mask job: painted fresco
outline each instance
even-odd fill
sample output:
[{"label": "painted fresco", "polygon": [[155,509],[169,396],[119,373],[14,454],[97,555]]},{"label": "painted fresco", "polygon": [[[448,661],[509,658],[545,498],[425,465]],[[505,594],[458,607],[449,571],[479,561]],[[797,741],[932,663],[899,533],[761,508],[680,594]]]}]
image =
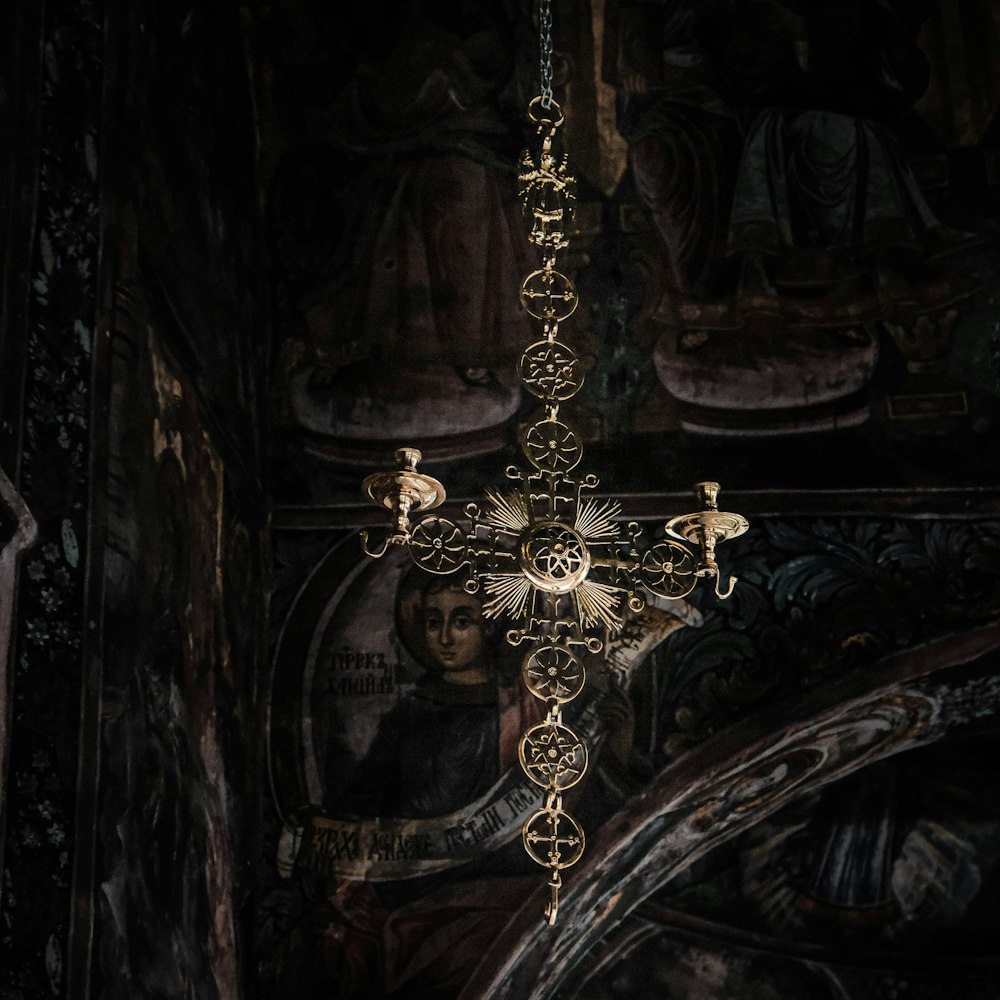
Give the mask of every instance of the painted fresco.
[{"label": "painted fresco", "polygon": [[[997,205],[987,171],[994,149],[987,105],[969,107],[963,155],[983,168],[967,185],[945,183],[954,157],[919,115],[941,100],[942,77],[954,69],[937,37],[959,29],[931,5],[851,3],[849,17],[836,6],[761,1],[735,9],[725,2],[564,5],[557,12],[564,36],[555,63],[567,116],[567,145],[582,177],[568,270],[584,303],[567,325],[590,373],[573,419],[614,465],[621,441],[660,458],[659,466],[702,465],[701,435],[708,436],[733,485],[773,488],[791,466],[830,487],[829,464],[815,461],[815,433],[854,485],[885,487],[934,476],[927,464],[952,457],[957,483],[995,482],[995,294]],[[528,136],[521,114],[534,68],[530,16],[497,3],[444,16],[431,5],[404,4],[376,59],[352,40],[366,37],[365,17],[314,26],[344,57],[331,75],[289,48],[303,24],[277,22],[289,35],[259,40],[261,60],[289,81],[268,122],[294,144],[272,167],[272,239],[278,251],[275,273],[285,324],[275,389],[297,488],[315,502],[348,500],[347,480],[328,463],[380,461],[402,435],[432,459],[449,460],[504,449],[525,408],[510,380],[524,319],[507,313],[526,261],[512,204],[511,169]],[[676,488],[674,480],[621,463],[616,480],[629,490]],[[765,454],[777,435],[796,453],[794,463],[771,463],[768,484],[744,443]],[[963,13],[967,33],[981,26],[986,52],[996,31],[987,9],[978,5]],[[483,278],[477,270],[501,246],[503,262]],[[449,85],[450,103],[424,105]],[[907,465],[886,456],[888,436]],[[977,80],[994,72],[976,62]],[[447,186],[451,202],[433,200]]]},{"label": "painted fresco", "polygon": [[263,775],[257,683],[265,594],[262,535],[265,516],[256,420],[267,337],[267,294],[258,277],[262,256],[253,190],[252,120],[235,10],[225,7],[182,10],[151,2],[109,9],[105,31],[119,42],[107,99],[104,225],[111,235],[102,276],[106,319],[101,339],[101,465],[96,466],[96,567],[94,624],[100,644],[80,700],[84,732],[87,853],[78,862],[90,885],[78,898],[76,978],[107,997],[242,997],[253,993],[249,971],[252,870],[244,861],[256,849]]},{"label": "painted fresco", "polygon": [[[246,990],[248,856],[254,853],[260,789],[249,731],[257,732],[254,662],[262,639],[261,494],[251,425],[257,384],[252,362],[266,351],[265,310],[247,304],[267,299],[248,262],[261,257],[252,232],[255,214],[234,208],[242,195],[253,201],[249,140],[252,135],[238,39],[225,43],[223,23],[150,4],[55,3],[43,6],[15,3],[2,16],[4,290],[2,342],[4,470],[13,447],[12,471],[41,531],[38,545],[21,568],[15,673],[6,676],[0,739],[11,741],[10,769],[3,776],[3,868],[0,889],[0,993],[5,997],[233,997]],[[218,171],[226,177],[213,192],[199,186]],[[244,165],[222,164],[222,149]],[[14,243],[30,236],[30,256]]]},{"label": "painted fresco", "polygon": [[[591,949],[570,928],[547,940],[522,930],[538,880],[515,849],[521,791],[508,742],[530,716],[516,689],[517,660],[487,624],[476,642],[493,651],[460,686],[430,645],[452,597],[412,573],[405,558],[365,566],[349,536],[335,542],[314,526],[374,525],[354,508],[361,471],[387,465],[391,442],[417,445],[454,497],[475,500],[510,459],[527,402],[489,403],[522,343],[501,299],[503,280],[479,282],[479,308],[463,315],[485,233],[520,261],[509,181],[519,146],[530,143],[517,104],[534,72],[532,11],[490,3],[444,16],[432,5],[407,3],[373,58],[363,15],[337,24],[338,72],[292,55],[300,22],[280,44],[260,39],[259,57],[289,84],[268,121],[296,144],[274,162],[271,223],[284,324],[275,390],[284,520],[276,535],[275,649],[269,737],[275,805],[266,857],[273,869],[260,935],[268,989],[446,998],[499,987],[509,961],[515,997],[540,975],[539,995],[790,996],[873,998],[901,988],[908,959],[884,974],[845,976],[833,960],[867,946],[913,950],[944,927],[971,927],[995,899],[996,811],[985,770],[967,772],[977,807],[947,782],[952,752],[815,779],[795,810],[767,812],[767,776],[734,758],[734,792],[759,803],[759,823],[730,841],[660,816],[665,886],[614,838],[650,793],[689,779],[690,760],[767,725],[780,747],[782,715],[804,705],[997,617],[996,511],[966,489],[996,485],[996,193],[992,182],[961,185],[944,132],[942,82],[958,71],[941,38],[959,30],[939,4],[622,3],[555,3],[557,88],[567,115],[566,146],[581,181],[567,270],[582,293],[570,334],[588,369],[584,389],[569,408],[608,489],[639,505],[654,534],[688,482],[718,475],[766,513],[725,553],[740,583],[727,603],[693,593],[677,627],[628,663],[626,682],[594,663],[599,697],[580,706],[576,722],[601,749],[577,808],[621,883],[610,888],[589,868],[579,898],[601,913],[637,907]],[[993,103],[965,108],[966,155],[989,169]],[[859,750],[884,722],[857,714],[836,750],[805,746],[797,766]],[[448,175],[455,190],[421,229],[434,178]],[[995,44],[992,14],[973,4],[962,21]],[[912,509],[911,490],[958,489],[946,520],[930,492]],[[384,75],[403,66],[414,84],[407,103]],[[918,805],[911,789],[921,766],[940,769]],[[787,959],[826,934],[815,966]],[[656,920],[639,905],[643,893],[676,921]],[[482,192],[474,227],[462,192]],[[398,108],[410,107],[403,156]],[[427,269],[447,245],[452,266]],[[447,82],[451,98],[426,111]],[[983,86],[997,74],[975,62]],[[932,975],[925,995],[946,995]],[[322,18],[309,28],[332,40]]]},{"label": "painted fresco", "polygon": [[399,432],[422,438],[459,437],[471,452],[496,447],[494,428],[517,412],[521,391],[510,369],[528,333],[527,318],[509,293],[530,268],[514,177],[510,168],[522,141],[513,110],[521,101],[514,70],[515,53],[529,22],[513,3],[450,6],[416,3],[324,14],[311,25],[282,18],[277,11],[261,19],[261,58],[285,75],[289,89],[272,126],[296,128],[311,113],[295,102],[307,93],[321,127],[302,136],[273,168],[269,208],[281,321],[288,333],[278,358],[285,417],[305,431],[314,445],[340,457],[375,455]]},{"label": "painted fresco", "polygon": [[[456,996],[486,946],[537,889],[537,875],[519,851],[518,828],[538,797],[513,763],[513,743],[531,716],[518,687],[516,654],[479,615],[479,602],[451,580],[420,573],[402,553],[376,563],[361,559],[357,538],[280,535],[277,607],[283,620],[275,657],[269,733],[273,786],[278,806],[261,943],[271,989],[342,989],[343,995]],[[689,603],[650,609],[610,645],[610,670],[592,665],[594,690],[574,723],[597,746],[596,765],[575,807],[593,831],[656,776],[681,768],[690,752],[775,704],[789,705],[832,682],[863,675],[892,655],[950,635],[959,613],[969,627],[994,620],[998,609],[997,522],[765,521],[732,545],[730,568],[741,577],[733,599],[723,604],[696,592]],[[871,767],[764,823],[653,898],[681,913],[725,913],[726,926],[769,927],[775,946],[821,933],[828,948],[853,949],[861,926],[868,948],[879,938],[911,946],[922,933],[976,918],[994,897],[1000,806],[991,791],[990,741],[905,762]],[[956,768],[971,785],[955,785]]]},{"label": "painted fresco", "polygon": [[998,1000],[1000,816],[996,767],[1000,690],[1000,250],[1000,29],[992,0],[555,0],[554,79],[579,200],[566,266],[582,297],[565,330],[588,371],[583,391],[565,408],[608,492],[654,536],[696,480],[718,478],[752,529],[725,549],[723,570],[740,578],[730,601],[699,593],[634,614],[587,667],[587,689],[566,711],[592,752],[587,777],[566,796],[587,832],[587,853],[567,876],[557,926],[541,923],[544,873],[523,854],[519,829],[540,798],[516,762],[518,739],[540,710],[524,690],[520,655],[458,578],[424,577],[400,550],[371,562],[357,543],[385,512],[361,509],[357,485],[402,443],[418,446],[457,509],[501,476],[528,410],[513,369],[529,331],[516,288],[533,263],[514,189],[537,67],[536,3],[515,1],[171,5],[155,0],[112,8],[18,1],[0,19],[2,297],[0,465],[39,523],[39,541],[22,559],[3,716],[0,994],[6,996],[478,999],[660,997],[714,1000]]},{"label": "painted fresco", "polygon": [[260,578],[260,561],[248,525],[252,518],[235,495],[226,466],[212,440],[202,432],[196,389],[158,339],[142,297],[136,288],[119,291],[113,368],[120,384],[110,416],[115,435],[111,469],[131,469],[131,477],[117,479],[106,562],[107,588],[104,623],[108,631],[102,674],[99,772],[95,775],[97,872],[96,967],[106,998],[181,995],[216,997],[239,995],[243,911],[249,887],[238,860],[248,851],[257,808],[257,761],[249,731],[256,723],[250,678],[260,620],[258,604],[237,589]]},{"label": "painted fresco", "polygon": [[[336,545],[312,572],[286,617],[276,656],[270,730],[274,790],[284,821],[276,848],[275,871],[285,879],[264,902],[269,917],[275,996],[306,983],[352,996],[414,995],[406,990],[457,991],[492,937],[524,900],[535,875],[520,846],[521,825],[538,807],[538,792],[517,763],[517,745],[524,730],[542,720],[542,706],[523,686],[519,653],[504,641],[501,626],[482,617],[481,596],[467,594],[460,579],[423,574],[402,552],[374,564],[361,556],[356,537]],[[688,604],[666,602],[631,617],[621,635],[609,638],[607,666],[590,664],[588,688],[574,714],[574,725],[592,747],[590,776],[573,793],[577,812],[597,822],[635,786],[637,762],[633,760],[636,679],[647,656],[673,631],[701,620]],[[307,898],[317,891],[325,898],[307,916]],[[296,899],[297,919],[288,920],[289,897]]]}]

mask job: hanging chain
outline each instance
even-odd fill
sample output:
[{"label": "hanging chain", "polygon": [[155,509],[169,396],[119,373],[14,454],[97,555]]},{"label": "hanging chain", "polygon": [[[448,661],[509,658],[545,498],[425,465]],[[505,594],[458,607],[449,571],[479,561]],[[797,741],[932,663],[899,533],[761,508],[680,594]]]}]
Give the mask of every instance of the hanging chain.
[{"label": "hanging chain", "polygon": [[547,111],[551,109],[553,100],[553,91],[552,87],[553,67],[552,24],[551,0],[539,0],[539,38],[541,103],[543,108]]}]

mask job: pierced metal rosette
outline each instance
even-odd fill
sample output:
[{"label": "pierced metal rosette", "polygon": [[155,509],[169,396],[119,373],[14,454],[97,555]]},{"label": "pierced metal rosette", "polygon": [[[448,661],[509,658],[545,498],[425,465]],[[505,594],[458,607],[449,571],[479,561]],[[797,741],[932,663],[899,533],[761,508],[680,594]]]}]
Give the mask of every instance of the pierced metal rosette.
[{"label": "pierced metal rosette", "polygon": [[547,593],[564,594],[574,590],[585,580],[591,564],[590,552],[582,537],[573,529],[559,522],[543,521],[531,528],[522,538],[518,552],[518,563],[524,575],[534,587]]},{"label": "pierced metal rosette", "polygon": [[690,550],[676,542],[664,540],[657,543],[644,555],[641,565],[641,580],[644,587],[651,593],[672,600],[680,599],[691,593],[697,582],[695,558]]},{"label": "pierced metal rosette", "polygon": [[525,823],[522,830],[522,839],[526,852],[539,864],[557,871],[570,867],[579,860],[585,850],[585,837],[582,827],[567,813],[553,810],[539,809]]},{"label": "pierced metal rosette", "polygon": [[523,280],[519,296],[521,303],[527,312],[536,319],[560,322],[568,318],[575,310],[579,301],[579,296],[572,281],[562,273],[551,268],[542,268],[532,272]]},{"label": "pierced metal rosette", "polygon": [[452,573],[468,561],[468,553],[466,537],[460,528],[448,519],[432,516],[421,521],[411,532],[410,545],[411,557],[418,566],[429,572],[442,575]]},{"label": "pierced metal rosette", "polygon": [[562,791],[573,786],[581,779],[587,768],[588,756],[586,745],[570,728],[557,722],[547,721],[533,727],[523,736],[519,746],[519,757],[523,770],[533,782],[549,790]]},{"label": "pierced metal rosette", "polygon": [[565,703],[577,697],[584,688],[586,675],[583,665],[567,648],[554,645],[543,645],[531,651],[523,661],[522,671],[526,686],[539,699],[560,703]]},{"label": "pierced metal rosette", "polygon": [[523,435],[522,448],[526,456],[540,471],[552,473],[565,473],[570,471],[580,462],[583,453],[582,444],[578,435],[570,427],[558,420],[545,419],[529,426]]},{"label": "pierced metal rosette", "polygon": [[523,352],[518,365],[518,373],[525,387],[535,396],[550,401],[564,401],[575,395],[583,385],[584,375],[578,356],[568,346],[557,341],[542,340],[532,344]]}]

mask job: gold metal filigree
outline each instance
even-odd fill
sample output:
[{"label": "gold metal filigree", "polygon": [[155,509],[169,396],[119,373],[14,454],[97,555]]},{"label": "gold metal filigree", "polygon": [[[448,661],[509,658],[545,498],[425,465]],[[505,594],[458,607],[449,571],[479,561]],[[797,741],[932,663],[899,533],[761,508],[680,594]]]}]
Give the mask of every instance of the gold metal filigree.
[{"label": "gold metal filigree", "polygon": [[557,341],[543,340],[532,344],[524,350],[518,365],[518,373],[524,386],[534,395],[548,401],[564,401],[573,397],[583,385],[584,374],[579,358],[568,346]]},{"label": "gold metal filigree", "polygon": [[561,871],[577,863],[585,850],[585,837],[583,829],[571,815],[562,810],[561,805],[557,808],[545,808],[534,813],[525,823],[522,830],[522,842],[527,854],[539,864],[550,869],[549,887],[550,899],[545,909],[545,915],[550,926],[556,922],[559,904],[559,891],[562,885]]},{"label": "gold metal filigree", "polygon": [[529,856],[549,870],[550,899],[544,911],[550,924],[557,918],[562,870],[578,862],[586,843],[581,825],[562,809],[562,792],[582,781],[588,765],[588,747],[562,718],[561,706],[579,695],[587,681],[583,662],[573,650],[602,651],[602,631],[622,628],[626,608],[641,612],[646,594],[677,600],[689,594],[699,578],[713,578],[719,598],[730,596],[735,578],[722,590],[715,555],[716,544],[746,531],[746,519],[717,509],[718,484],[705,482],[695,486],[702,509],[667,521],[665,538],[639,555],[640,526],[631,521],[622,537],[620,502],[581,494],[598,486],[597,476],[570,477],[584,456],[581,436],[559,417],[559,405],[575,396],[583,384],[583,370],[575,351],[558,339],[558,326],[579,304],[574,282],[556,269],[556,252],[566,246],[565,222],[572,212],[574,180],[553,150],[554,136],[564,117],[550,95],[533,99],[527,113],[542,139],[537,161],[524,152],[518,177],[525,214],[533,221],[529,240],[542,249],[542,266],[525,277],[519,296],[526,311],[542,324],[541,337],[524,349],[516,369],[523,387],[544,403],[544,413],[521,430],[520,446],[532,469],[511,465],[505,473],[517,486],[508,492],[487,488],[483,507],[471,502],[464,510],[472,522],[468,530],[437,516],[426,517],[411,529],[409,514],[438,506],[445,494],[439,482],[415,470],[420,453],[408,448],[397,452],[400,469],[367,477],[363,487],[372,500],[391,509],[396,525],[380,552],[369,551],[365,532],[361,533],[366,553],[379,557],[392,544],[408,544],[414,563],[434,574],[466,570],[465,590],[485,593],[483,616],[513,621],[505,636],[512,645],[528,644],[521,671],[528,690],[546,704],[546,719],[522,736],[518,758],[527,777],[545,790],[544,804],[522,827],[522,841]]},{"label": "gold metal filigree", "polygon": [[373,473],[362,482],[362,490],[373,503],[387,507],[394,516],[394,528],[380,550],[372,551],[368,546],[368,531],[361,531],[362,547],[367,555],[376,558],[383,556],[391,545],[407,544],[410,540],[409,518],[411,513],[435,508],[443,502],[446,496],[444,487],[438,480],[425,474],[417,472],[416,467],[422,456],[420,451],[414,448],[401,448],[394,453],[400,468],[387,472]]},{"label": "gold metal filigree", "polygon": [[643,557],[641,568],[641,578],[643,586],[652,593],[668,599],[680,599],[688,595],[694,588],[697,582],[695,559],[689,549],[673,541],[659,541]]},{"label": "gold metal filigree", "polygon": [[717,498],[720,487],[716,482],[700,482],[695,485],[696,496],[703,505],[703,510],[670,519],[665,526],[667,533],[683,540],[696,543],[700,550],[700,559],[695,570],[696,576],[714,579],[715,592],[720,599],[727,599],[732,593],[738,578],[731,576],[724,592],[720,587],[721,580],[719,568],[715,559],[715,548],[718,543],[743,534],[748,528],[748,522],[740,514],[718,511]]},{"label": "gold metal filigree", "polygon": [[465,536],[461,529],[448,519],[437,517],[429,517],[421,521],[411,532],[410,543],[411,556],[420,567],[429,572],[444,575],[453,573],[467,561],[467,545]]},{"label": "gold metal filigree", "polygon": [[538,646],[529,652],[522,663],[522,673],[526,685],[535,697],[558,704],[565,703],[577,697],[584,688],[586,675],[583,665],[566,647],[548,644]]},{"label": "gold metal filigree", "polygon": [[[539,863],[558,871],[569,867],[576,863],[582,855],[585,847],[585,837],[583,829],[567,812],[553,809],[540,809],[527,820],[523,829],[523,838],[527,852]],[[564,827],[562,832],[559,828],[561,823]]]},{"label": "gold metal filigree", "polygon": [[[476,573],[489,597],[482,611],[488,617],[508,616],[518,622],[524,636],[533,634],[534,622],[548,620],[551,600],[564,596],[570,601],[555,617],[562,623],[571,622],[580,630],[599,624],[613,629],[621,626],[621,596],[628,591],[616,584],[622,559],[617,549],[619,532],[615,519],[621,511],[617,501],[580,500],[579,491],[584,484],[553,475],[547,488],[541,473],[522,481],[522,492],[509,495],[488,492],[486,511],[474,511],[490,533],[491,546],[478,550],[477,561],[483,564]],[[509,539],[510,549],[500,548],[503,537]]]},{"label": "gold metal filigree", "polygon": [[580,300],[572,280],[550,267],[544,267],[530,273],[523,281],[520,293],[520,300],[526,311],[534,318],[559,322],[568,318],[575,310]]},{"label": "gold metal filigree", "polygon": [[567,216],[572,216],[575,197],[575,179],[568,171],[566,154],[559,160],[553,152],[553,142],[556,130],[563,119],[562,110],[552,101],[552,109],[547,113],[543,111],[541,97],[536,97],[529,106],[529,117],[536,123],[543,138],[538,160],[534,160],[527,149],[522,154],[518,176],[519,192],[523,202],[525,213],[532,218],[532,227],[528,239],[551,255],[569,245],[565,237],[564,223]]},{"label": "gold metal filigree", "polygon": [[532,424],[525,430],[522,441],[522,450],[535,467],[543,472],[554,473],[568,473],[579,464],[583,454],[582,442],[576,432],[566,424],[556,419],[545,419]]},{"label": "gold metal filigree", "polygon": [[519,746],[519,756],[522,767],[529,778],[537,784],[553,791],[564,791],[579,782],[587,768],[588,755],[586,746],[573,730],[559,722],[547,721],[532,728],[523,736]]}]

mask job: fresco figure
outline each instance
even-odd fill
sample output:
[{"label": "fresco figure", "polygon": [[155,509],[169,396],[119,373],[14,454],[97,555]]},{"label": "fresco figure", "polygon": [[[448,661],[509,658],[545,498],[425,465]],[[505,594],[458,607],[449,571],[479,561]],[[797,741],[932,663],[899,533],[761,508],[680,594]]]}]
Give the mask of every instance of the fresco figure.
[{"label": "fresco figure", "polygon": [[[279,171],[273,205],[298,322],[282,352],[291,418],[322,435],[358,442],[416,436],[433,438],[484,430],[502,422],[516,410],[520,397],[517,380],[508,373],[531,331],[515,291],[533,265],[513,173],[523,139],[513,40],[504,5],[435,5],[417,1],[387,13],[354,16],[337,38],[347,67],[309,123],[314,151],[291,150]],[[380,39],[376,51],[366,50],[372,36]]]},{"label": "fresco figure", "polygon": [[[300,634],[325,639],[306,642],[317,669],[303,671],[313,688],[329,693],[314,699],[306,688],[299,729],[314,729],[315,747],[329,758],[318,771],[327,787],[322,802],[290,815],[277,850],[279,878],[264,904],[272,997],[312,992],[338,1000],[385,997],[454,998],[500,930],[539,886],[539,869],[521,848],[521,824],[540,804],[541,792],[522,774],[516,751],[524,732],[544,719],[546,704],[530,694],[521,677],[523,651],[507,645],[500,631],[507,625],[483,618],[483,596],[466,592],[464,576],[439,577],[381,562],[325,604],[302,598],[312,622]],[[701,619],[682,601],[665,608],[651,606],[629,615],[624,628],[607,642],[607,667],[593,663],[583,697],[565,707],[567,714],[579,712],[593,734],[591,766],[584,781],[571,790],[575,811],[594,828],[648,776],[634,773],[634,712],[628,689],[642,661],[671,631]],[[325,662],[350,647],[362,661],[393,645],[400,647],[389,685],[381,671],[372,695],[361,695]],[[382,708],[365,726],[365,738],[347,743],[332,738],[336,721],[357,712],[364,697]],[[396,600],[365,617],[369,599],[393,592]],[[411,854],[396,844],[418,844]],[[330,722],[317,722],[328,711]]]},{"label": "fresco figure", "polygon": [[[975,908],[977,898],[997,863],[1000,801],[984,749],[992,747],[974,739],[937,746],[873,764],[793,804],[780,815],[762,822],[745,838],[741,857],[743,893],[770,927],[781,934],[821,934],[827,946],[859,936],[868,945],[874,938],[921,941],[927,933],[954,927]],[[956,785],[955,773],[987,778],[975,794]]]},{"label": "fresco figure", "polygon": [[713,3],[683,1],[656,5],[622,3],[615,11],[609,34],[616,42],[615,84],[619,92],[618,129],[628,141],[630,163],[637,194],[648,211],[666,252],[662,259],[665,287],[674,292],[701,296],[714,287],[722,258],[736,163],[739,156],[741,136],[736,112],[720,97],[714,70],[699,39],[700,24],[713,9]]},{"label": "fresco figure", "polygon": [[[867,388],[879,360],[879,324],[898,342],[934,340],[935,358],[947,355],[954,305],[982,288],[974,278],[941,267],[939,258],[974,245],[981,237],[942,226],[923,197],[899,137],[905,118],[928,84],[928,65],[916,39],[926,7],[889,0],[858,0],[835,4],[753,0],[744,4],[706,4],[694,11],[675,1],[654,6],[672,34],[661,36],[664,65],[680,64],[685,72],[672,74],[673,91],[630,125],[636,187],[672,260],[690,259],[692,269],[667,281],[653,308],[654,319],[668,327],[654,346],[654,363],[661,382],[682,405],[681,420],[686,429],[720,433],[813,431],[862,423],[869,414]],[[650,150],[690,149],[698,155],[671,153],[679,178],[657,171]],[[701,95],[697,114],[681,108],[695,93]],[[744,426],[748,410],[756,410],[752,431]]]},{"label": "fresco figure", "polygon": [[[727,250],[731,254],[764,261],[768,277],[780,287],[825,289],[869,275],[874,279],[874,301],[864,304],[863,286],[854,287],[855,309],[881,318],[948,305],[960,289],[943,287],[922,264],[969,241],[969,237],[943,228],[925,201],[897,137],[896,128],[928,86],[928,64],[915,39],[927,10],[920,4],[857,0],[849,4],[805,6],[799,18],[787,13],[780,22],[783,32],[760,47],[761,25],[754,31],[739,18],[723,39],[719,52],[732,94],[741,94],[748,125],[734,194]],[[837,318],[832,301],[814,317],[830,326]],[[910,293],[900,302],[888,289],[903,287]],[[775,10],[793,6],[769,4]]]},{"label": "fresco figure", "polygon": [[869,923],[888,922],[898,911],[891,888],[893,842],[897,809],[894,767],[885,764],[873,765],[861,773],[844,780],[836,791],[836,797],[824,804],[828,826],[822,850],[818,857],[810,885],[797,902],[800,909],[845,922]]},{"label": "fresco figure", "polygon": [[361,816],[429,817],[443,815],[471,803],[488,790],[517,760],[517,744],[524,731],[544,717],[544,707],[509,670],[498,668],[496,630],[483,618],[480,594],[468,595],[457,577],[436,577],[419,591],[417,608],[400,609],[402,631],[410,633],[414,655],[430,667],[422,683],[383,716],[373,742],[339,806]]},{"label": "fresco figure", "polygon": [[[426,671],[413,688],[386,711],[345,789],[325,804],[325,811],[339,816],[382,817],[401,828],[402,821],[454,817],[496,787],[507,771],[517,768],[517,745],[524,731],[542,720],[546,707],[524,687],[516,664],[520,657],[504,643],[497,628],[482,616],[482,595],[467,593],[462,577],[433,577],[416,570],[404,576],[398,589],[395,622],[400,643]],[[479,856],[452,871],[421,876],[416,862],[409,878],[375,883],[355,878],[332,878],[321,885],[312,875],[299,876],[299,887],[312,885],[310,902],[303,901],[301,891],[289,893],[289,907],[302,907],[301,915],[279,946],[275,957],[276,985],[283,991],[323,988],[324,995],[343,1000],[389,996],[454,997],[479,956],[536,884],[518,843]]]}]

